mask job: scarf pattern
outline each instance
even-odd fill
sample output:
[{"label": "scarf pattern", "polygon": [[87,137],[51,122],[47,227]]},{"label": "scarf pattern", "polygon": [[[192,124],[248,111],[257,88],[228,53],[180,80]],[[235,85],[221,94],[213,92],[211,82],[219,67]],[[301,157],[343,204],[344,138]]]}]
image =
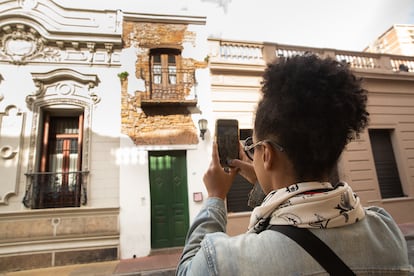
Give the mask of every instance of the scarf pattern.
[{"label": "scarf pattern", "polygon": [[365,212],[358,197],[346,182],[340,182],[334,187],[330,182],[303,182],[270,192],[266,197],[261,205],[254,209],[250,218],[248,232],[253,233],[258,233],[264,230],[270,225],[292,225],[303,228],[327,228],[340,227],[345,225],[352,224],[364,218]]}]

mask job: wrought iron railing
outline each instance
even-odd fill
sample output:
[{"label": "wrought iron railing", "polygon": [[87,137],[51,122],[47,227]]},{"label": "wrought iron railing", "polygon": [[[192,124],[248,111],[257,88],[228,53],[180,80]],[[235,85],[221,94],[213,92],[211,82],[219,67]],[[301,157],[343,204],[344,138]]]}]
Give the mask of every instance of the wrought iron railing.
[{"label": "wrought iron railing", "polygon": [[156,75],[148,73],[144,76],[145,82],[147,87],[146,92],[141,95],[141,101],[185,101],[189,99],[196,99],[195,90],[192,94],[190,89],[195,88],[196,83],[194,70],[188,69],[176,69],[172,70],[167,68],[163,68],[158,70]]},{"label": "wrought iron railing", "polygon": [[74,207],[78,207],[87,203],[86,177],[89,172],[85,171],[75,171],[71,172],[60,173],[54,172],[45,172],[25,173],[28,178],[28,183],[25,195],[23,199],[23,204],[28,208],[53,208]]}]

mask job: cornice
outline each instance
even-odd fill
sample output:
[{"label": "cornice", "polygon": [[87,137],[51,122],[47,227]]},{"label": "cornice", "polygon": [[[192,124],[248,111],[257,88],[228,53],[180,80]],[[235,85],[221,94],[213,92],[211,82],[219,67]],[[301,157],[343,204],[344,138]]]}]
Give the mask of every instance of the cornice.
[{"label": "cornice", "polygon": [[83,207],[81,208],[67,208],[45,209],[35,209],[24,211],[13,211],[0,213],[0,221],[8,221],[13,220],[26,219],[29,215],[32,219],[45,218],[49,218],[50,216],[69,217],[78,216],[76,217],[85,216],[112,215],[119,215],[119,207],[103,207],[101,208]]},{"label": "cornice", "polygon": [[89,10],[66,8],[61,6],[50,0],[10,0],[0,2],[0,27],[12,24],[25,24],[37,30],[42,36],[48,40],[70,40],[96,42],[101,42],[121,44],[122,20],[122,15],[120,11],[114,10]]},{"label": "cornice", "polygon": [[140,13],[124,12],[123,17],[125,21],[142,22],[168,23],[177,24],[184,24],[205,25],[206,23],[206,16],[186,15],[181,15],[177,14],[173,15],[165,14]]},{"label": "cornice", "polygon": [[224,62],[220,62],[214,61],[216,62],[210,62],[209,67],[211,71],[211,73],[216,74],[248,74],[254,76],[262,76],[266,67],[265,63],[260,63],[256,64],[246,63]]},{"label": "cornice", "polygon": [[32,73],[33,80],[38,81],[39,81],[45,84],[49,84],[55,82],[59,80],[65,80],[69,78],[70,79],[77,81],[81,83],[88,84],[92,87],[96,86],[99,82],[97,75],[87,74],[82,74],[76,71],[69,69],[57,69],[52,71],[44,73]]},{"label": "cornice", "polygon": [[27,22],[22,21],[18,23],[1,25],[0,34],[0,61],[8,62],[19,65],[23,64],[40,62],[57,63],[72,63],[96,65],[100,64],[107,65],[117,65],[120,61],[120,49],[122,46],[120,42],[113,43],[104,41],[96,42],[91,36],[89,41],[80,41],[76,35],[76,40],[71,40],[71,36],[62,37],[62,40],[49,40],[38,31],[43,29],[34,27]]},{"label": "cornice", "polygon": [[370,69],[372,70],[362,69],[353,69],[353,70],[357,76],[367,79],[378,79],[390,81],[403,81],[414,82],[414,74],[409,72],[393,71],[376,69],[378,70]]}]

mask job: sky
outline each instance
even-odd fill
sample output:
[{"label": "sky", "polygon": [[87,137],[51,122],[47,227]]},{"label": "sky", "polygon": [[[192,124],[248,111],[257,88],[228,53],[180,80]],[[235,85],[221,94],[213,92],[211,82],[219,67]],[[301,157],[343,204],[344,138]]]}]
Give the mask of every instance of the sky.
[{"label": "sky", "polygon": [[215,15],[210,16],[216,19],[209,23],[213,33],[223,38],[273,42],[275,43],[324,48],[331,48],[345,50],[361,51],[394,24],[414,24],[414,0],[282,0],[256,0],[252,1],[246,0],[232,0],[228,5],[227,14],[223,13],[222,17]]},{"label": "sky", "polygon": [[207,29],[210,35],[217,38],[258,42],[268,42],[292,45],[355,51],[361,51],[394,24],[414,24],[414,0],[109,0],[55,0],[65,6],[89,3],[99,3],[99,7],[133,12],[202,15],[207,16]]}]

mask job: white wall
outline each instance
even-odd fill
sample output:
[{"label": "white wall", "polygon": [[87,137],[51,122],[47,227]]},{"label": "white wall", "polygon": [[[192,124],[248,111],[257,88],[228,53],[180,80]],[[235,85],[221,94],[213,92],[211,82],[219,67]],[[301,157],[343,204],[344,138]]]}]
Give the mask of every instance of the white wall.
[{"label": "white wall", "polygon": [[[204,203],[193,201],[193,193],[202,192],[204,200],[208,197],[202,179],[203,175],[209,164],[211,157],[212,134],[214,127],[211,110],[209,69],[197,69],[196,73],[197,85],[196,90],[198,102],[198,108],[201,112],[194,111],[192,117],[194,124],[198,129],[198,120],[205,117],[209,122],[209,129],[205,136],[205,140],[200,139],[198,145],[170,145],[136,146],[129,137],[123,136],[120,140],[120,147],[117,151],[117,163],[120,168],[120,259],[126,259],[148,255],[151,250],[151,202],[148,160],[148,151],[165,150],[186,150],[187,160],[188,205],[190,225]],[[183,54],[202,61],[207,54],[206,40],[203,42],[197,42],[197,48],[188,43],[184,45]],[[121,68],[132,72],[129,62],[135,64],[133,57],[133,49],[125,49],[121,56],[122,60],[130,60]],[[193,25],[192,30],[199,32],[199,27]]]},{"label": "white wall", "polygon": [[100,82],[96,88],[96,92],[101,98],[100,102],[96,104],[91,113],[91,123],[90,160],[89,167],[90,171],[89,186],[88,188],[90,192],[88,201],[88,206],[95,207],[119,207],[119,166],[116,161],[116,154],[117,150],[120,146],[119,132],[121,127],[120,114],[121,99],[120,92],[121,88],[119,79],[117,75],[121,70],[118,68],[100,68],[94,70],[98,75]]},{"label": "white wall", "polygon": [[133,144],[132,140],[128,137],[122,137],[119,149],[117,155],[117,162],[120,167],[120,259],[128,259],[133,257],[133,255],[140,256],[145,256],[150,253],[151,245],[151,214],[149,176],[148,163],[148,151],[144,149],[140,149]]},{"label": "white wall", "polygon": [[[1,211],[16,211],[24,209],[21,203],[26,187],[26,176],[23,174],[27,172],[28,153],[29,135],[30,137],[32,116],[26,105],[25,96],[32,93],[36,89],[33,82],[29,67],[4,64],[0,66],[2,69],[0,73],[3,79],[0,83],[0,92],[2,100],[0,100],[0,113],[3,113],[10,106],[15,106],[20,112],[24,113],[23,129],[21,137],[13,137],[17,140],[15,144],[20,144],[19,148],[13,146],[13,150],[16,150],[18,156],[14,158],[15,161],[12,167],[6,166],[1,161],[0,170],[0,186],[11,192],[13,190],[14,194],[10,194],[4,205],[0,205]],[[14,172],[7,179],[1,170],[13,170]],[[2,141],[0,146],[5,146]],[[3,191],[0,197],[4,196]]]}]

